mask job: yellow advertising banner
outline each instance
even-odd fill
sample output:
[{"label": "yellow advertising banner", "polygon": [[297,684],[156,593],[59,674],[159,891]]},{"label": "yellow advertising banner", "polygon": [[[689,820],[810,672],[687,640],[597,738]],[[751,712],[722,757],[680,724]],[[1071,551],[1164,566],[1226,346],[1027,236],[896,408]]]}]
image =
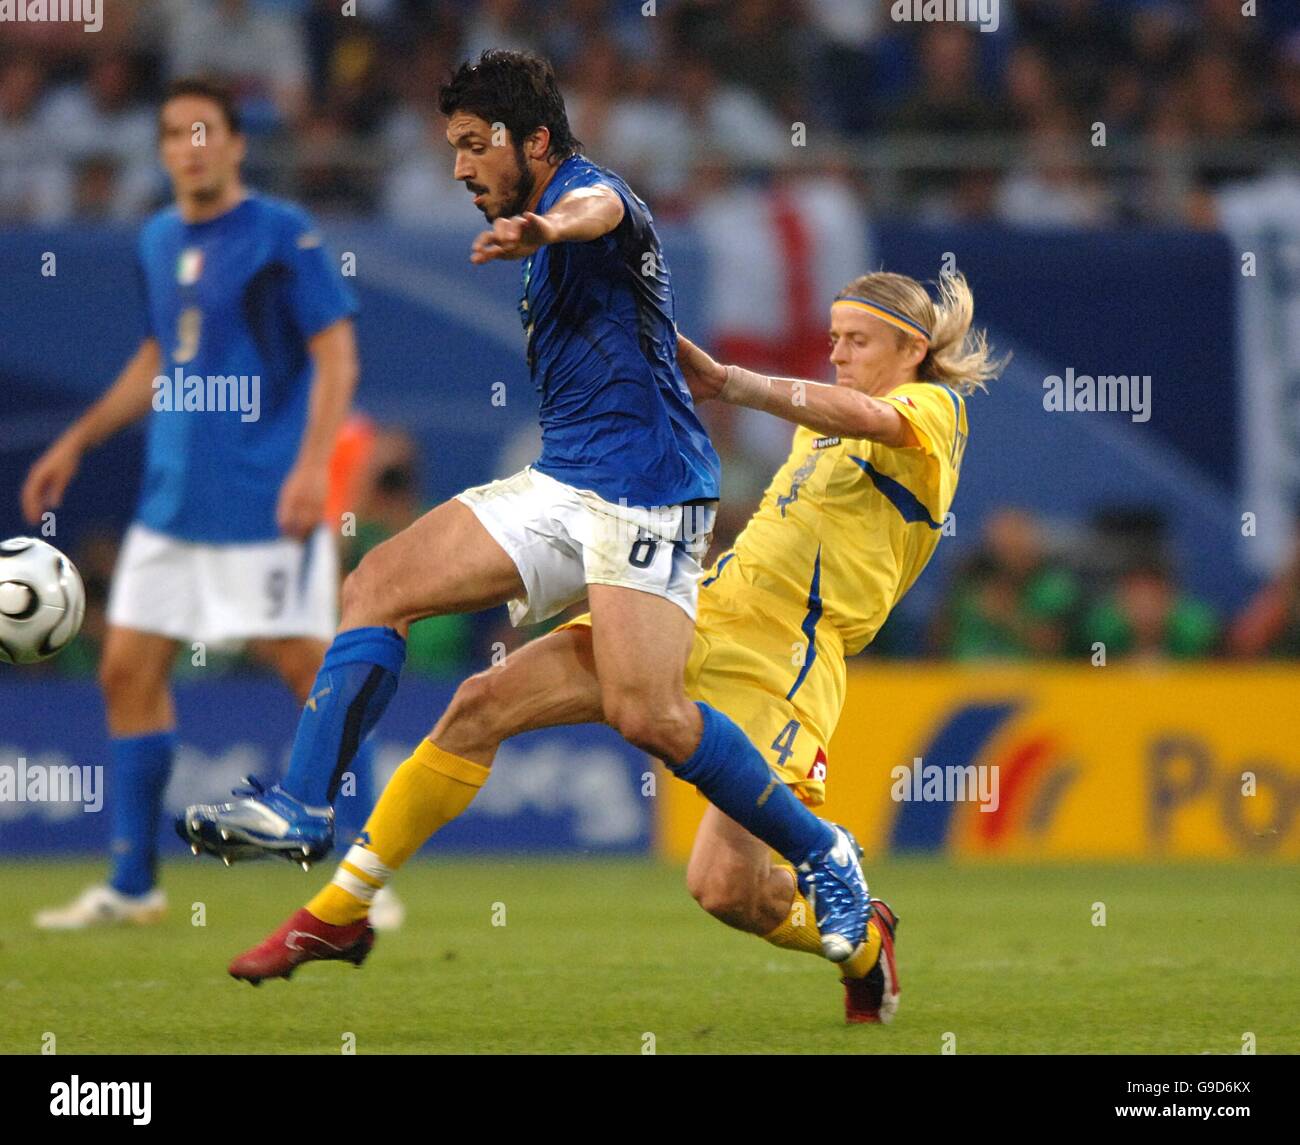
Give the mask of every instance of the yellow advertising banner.
[{"label": "yellow advertising banner", "polygon": [[[935,852],[970,858],[1063,859],[1300,858],[1300,669],[1268,666],[1021,666],[932,666],[856,667],[850,672],[846,707],[828,752],[826,816],[851,828],[868,852]],[[691,787],[669,778],[661,788],[660,851],[684,860],[704,805]]]}]

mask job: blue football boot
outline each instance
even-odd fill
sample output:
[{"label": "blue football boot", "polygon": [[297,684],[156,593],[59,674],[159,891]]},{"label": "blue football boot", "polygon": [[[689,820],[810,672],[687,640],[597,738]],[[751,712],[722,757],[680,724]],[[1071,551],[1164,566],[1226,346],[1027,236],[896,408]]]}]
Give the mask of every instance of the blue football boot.
[{"label": "blue football boot", "polygon": [[177,833],[189,843],[195,856],[204,851],[221,858],[229,866],[232,862],[277,855],[299,864],[306,870],[329,854],[333,847],[334,813],[332,807],[309,807],[287,793],[278,784],[267,789],[253,777],[246,777],[249,788],[235,791],[236,800],[227,803],[190,805],[176,821]]},{"label": "blue football boot", "polygon": [[852,835],[841,826],[830,824],[835,834],[834,843],[823,851],[810,856],[797,870],[798,887],[813,908],[825,958],[833,962],[842,962],[850,958],[864,938],[871,910],[869,890],[859,861],[861,849]]}]

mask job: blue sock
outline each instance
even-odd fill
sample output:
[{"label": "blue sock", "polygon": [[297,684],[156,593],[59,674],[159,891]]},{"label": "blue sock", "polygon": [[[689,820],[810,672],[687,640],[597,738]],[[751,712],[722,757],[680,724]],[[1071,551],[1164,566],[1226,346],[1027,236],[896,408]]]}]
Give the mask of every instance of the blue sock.
[{"label": "blue sock", "polygon": [[702,738],[695,752],[679,765],[670,768],[676,776],[694,784],[715,806],[797,866],[814,853],[834,844],[833,829],[801,803],[791,790],[772,773],[762,756],[731,718],[704,703],[696,702],[704,721]]},{"label": "blue sock", "polygon": [[336,822],[336,833],[340,842],[350,842],[361,832],[375,803],[375,796],[373,770],[374,764],[374,736],[363,741],[348,771],[355,777],[355,789],[349,798],[340,791],[335,798]]},{"label": "blue sock", "polygon": [[146,894],[155,885],[157,832],[163,796],[172,768],[176,739],[173,730],[147,735],[110,739],[110,754],[112,772],[110,790],[111,861],[110,886],[121,894],[135,896]]},{"label": "blue sock", "polygon": [[405,641],[390,627],[363,627],[338,634],[328,650],[301,715],[283,788],[291,795],[309,805],[320,806],[333,802],[342,778],[366,735],[374,727],[394,694],[405,655]]}]

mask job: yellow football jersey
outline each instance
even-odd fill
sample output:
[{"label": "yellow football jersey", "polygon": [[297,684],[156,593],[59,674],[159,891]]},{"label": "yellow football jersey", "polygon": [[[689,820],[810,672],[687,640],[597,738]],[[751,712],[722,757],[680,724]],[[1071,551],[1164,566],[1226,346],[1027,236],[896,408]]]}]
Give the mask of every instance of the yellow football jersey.
[{"label": "yellow football jersey", "polygon": [[968,432],[964,400],[954,391],[940,384],[922,382],[900,385],[885,398],[910,423],[921,445],[896,449],[864,439],[825,437],[803,426],[797,429],[790,455],[769,486],[761,504],[729,552],[720,558],[714,570],[743,578],[745,585],[809,613],[812,627],[828,626],[838,634],[848,655],[856,654],[871,641],[896,603],[914,582],[935,550],[956,489]]},{"label": "yellow football jersey", "polygon": [[[801,426],[795,433],[792,450],[731,550],[721,554],[701,583],[694,642],[685,673],[686,694],[708,703],[735,720],[781,778],[810,806],[823,803],[829,766],[828,748],[842,710],[846,689],[845,659],[868,644],[934,553],[956,488],[968,432],[964,399],[948,388],[934,383],[908,383],[886,397],[912,425],[920,445],[895,449],[863,439],[826,437]],[[589,615],[564,626],[590,625]]]},{"label": "yellow football jersey", "polygon": [[947,387],[931,383],[908,383],[886,397],[912,425],[920,445],[895,449],[864,439],[826,437],[801,426],[795,433],[792,450],[731,550],[721,555],[701,583],[695,639],[686,674],[687,695],[711,704],[734,719],[769,760],[770,766],[807,804],[821,804],[829,771],[828,747],[841,713],[846,689],[845,659],[868,644],[934,553],[956,488],[968,432],[964,399]]}]

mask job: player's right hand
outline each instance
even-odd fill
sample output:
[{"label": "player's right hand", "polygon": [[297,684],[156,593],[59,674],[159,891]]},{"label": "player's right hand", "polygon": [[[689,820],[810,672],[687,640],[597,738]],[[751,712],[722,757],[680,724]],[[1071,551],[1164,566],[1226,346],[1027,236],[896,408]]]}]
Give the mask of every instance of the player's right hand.
[{"label": "player's right hand", "polygon": [[544,216],[529,212],[518,216],[495,219],[492,229],[480,233],[472,244],[470,261],[477,265],[496,259],[517,260],[528,256],[544,245],[555,240],[557,233],[554,223]]},{"label": "player's right hand", "polygon": [[42,512],[47,509],[59,507],[66,489],[78,470],[82,454],[81,448],[61,437],[31,467],[24,482],[20,495],[22,511],[27,522],[32,525],[39,523]]},{"label": "player's right hand", "polygon": [[727,374],[726,367],[719,363],[706,352],[682,335],[678,334],[678,345],[677,362],[694,400],[698,402],[718,397],[726,380]]}]

